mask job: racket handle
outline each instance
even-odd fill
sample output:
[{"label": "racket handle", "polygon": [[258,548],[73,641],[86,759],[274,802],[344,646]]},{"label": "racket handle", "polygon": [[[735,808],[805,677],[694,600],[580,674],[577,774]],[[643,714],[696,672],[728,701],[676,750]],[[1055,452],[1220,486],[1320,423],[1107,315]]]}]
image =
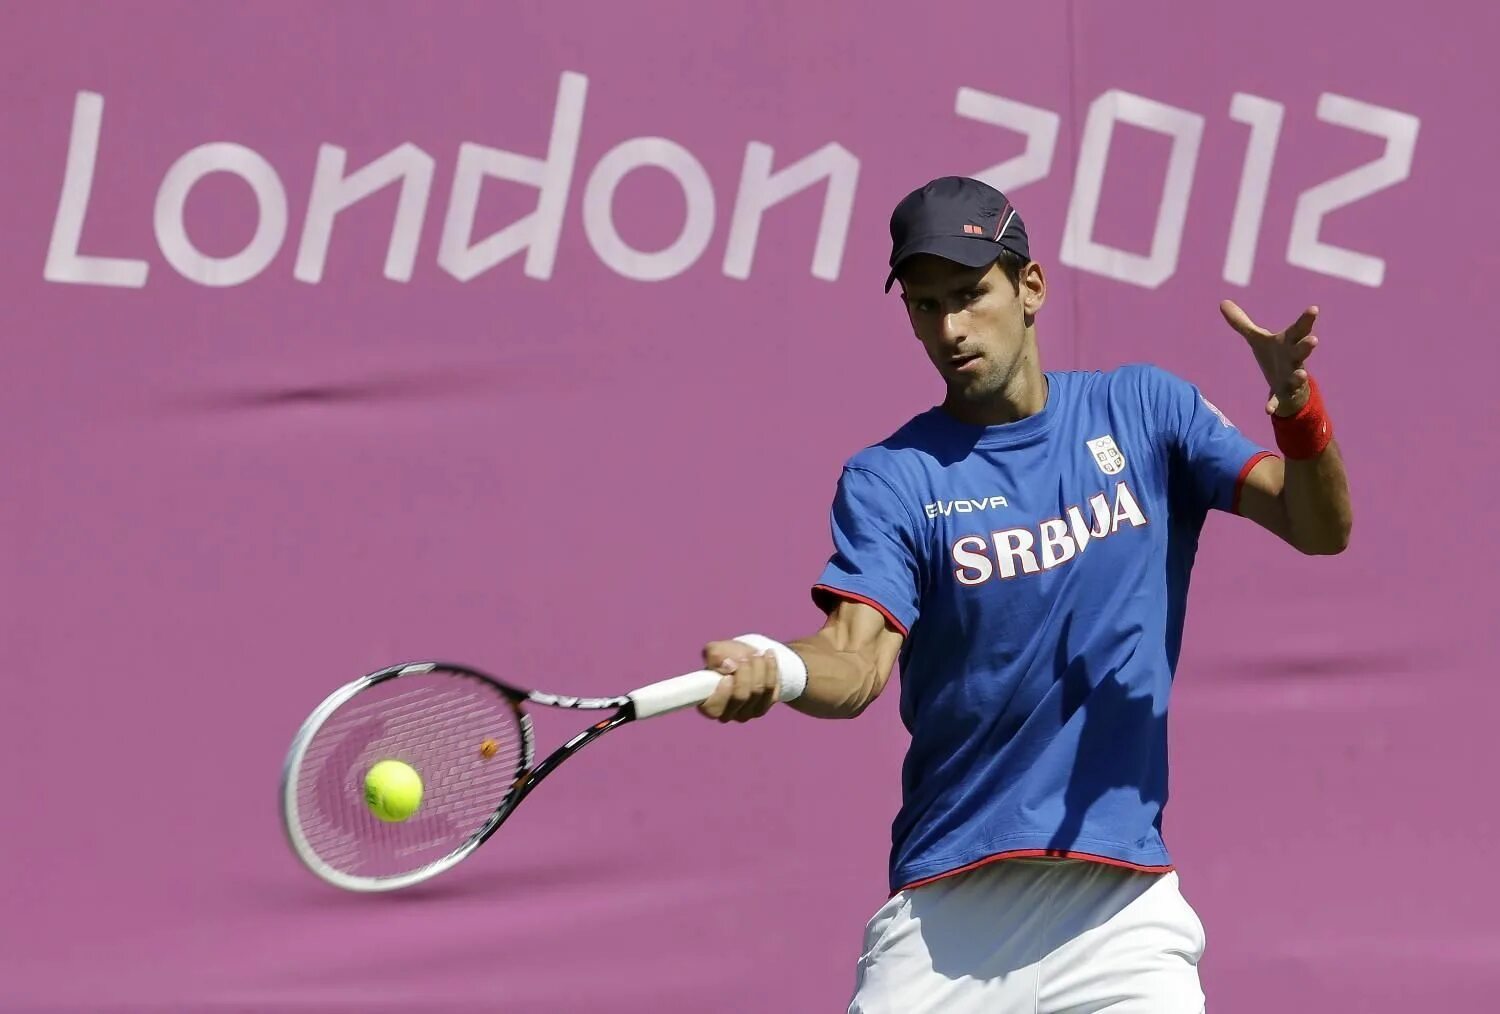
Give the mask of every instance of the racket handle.
[{"label": "racket handle", "polygon": [[[634,704],[636,719],[648,718],[697,705],[709,698],[725,675],[709,670],[700,670],[641,687],[628,695]],[[749,634],[734,639],[758,648],[770,650],[777,658],[780,681],[778,700],[785,702],[800,696],[806,685],[806,668],[800,657],[783,645],[761,635]]]},{"label": "racket handle", "polygon": [[653,683],[632,692],[628,695],[635,707],[635,717],[639,719],[652,717],[699,704],[708,698],[723,678],[723,674],[707,670],[694,672]]}]

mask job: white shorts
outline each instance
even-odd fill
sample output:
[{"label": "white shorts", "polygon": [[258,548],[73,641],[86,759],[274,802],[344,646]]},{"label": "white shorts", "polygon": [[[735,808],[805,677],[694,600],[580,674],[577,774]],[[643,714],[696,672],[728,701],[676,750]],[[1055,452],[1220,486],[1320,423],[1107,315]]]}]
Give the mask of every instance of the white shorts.
[{"label": "white shorts", "polygon": [[1206,1007],[1196,968],[1206,946],[1202,923],[1179,891],[1177,873],[1143,873],[1086,861],[1014,859],[999,861],[895,895],[868,922],[849,1014],[1090,1014],[1201,1014]]}]

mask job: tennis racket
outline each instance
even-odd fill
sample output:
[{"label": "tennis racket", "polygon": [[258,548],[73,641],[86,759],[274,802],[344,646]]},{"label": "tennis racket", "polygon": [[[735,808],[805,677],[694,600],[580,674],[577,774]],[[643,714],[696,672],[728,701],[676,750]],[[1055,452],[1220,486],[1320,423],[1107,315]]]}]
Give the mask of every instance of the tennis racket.
[{"label": "tennis racket", "polygon": [[[287,755],[281,783],[281,814],[293,852],[316,876],[337,887],[360,892],[389,891],[421,883],[453,867],[487,841],[527,795],[562,762],[601,735],[624,724],[697,705],[710,696],[723,676],[707,669],[653,683],[620,697],[596,698],[563,696],[515,687],[472,667],[438,662],[414,662],[378,670],[337,689],[302,724]],[[398,760],[416,770],[422,782],[421,803],[411,816],[400,822],[380,821],[365,804],[364,785],[368,770],[382,760]],[[528,705],[612,713],[570,738],[537,765]],[[785,701],[800,695],[806,680],[798,662],[783,662],[779,699]],[[746,635],[736,640],[781,654],[787,650],[758,635]]]}]

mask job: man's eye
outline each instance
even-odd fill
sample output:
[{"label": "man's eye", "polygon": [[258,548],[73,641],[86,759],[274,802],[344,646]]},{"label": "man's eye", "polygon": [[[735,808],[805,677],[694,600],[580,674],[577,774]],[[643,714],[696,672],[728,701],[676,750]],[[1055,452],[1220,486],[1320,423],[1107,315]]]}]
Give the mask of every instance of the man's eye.
[{"label": "man's eye", "polygon": [[935,300],[928,299],[916,300],[915,308],[919,313],[930,313],[935,312],[937,308],[937,304]]}]

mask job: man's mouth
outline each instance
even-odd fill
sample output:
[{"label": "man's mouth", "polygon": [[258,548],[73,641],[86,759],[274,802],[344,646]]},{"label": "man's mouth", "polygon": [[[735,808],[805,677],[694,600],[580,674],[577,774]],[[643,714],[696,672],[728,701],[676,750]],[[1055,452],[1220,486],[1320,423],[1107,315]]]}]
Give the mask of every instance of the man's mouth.
[{"label": "man's mouth", "polygon": [[949,364],[950,368],[957,372],[963,372],[976,367],[982,357],[978,354],[953,355],[949,359]]}]

